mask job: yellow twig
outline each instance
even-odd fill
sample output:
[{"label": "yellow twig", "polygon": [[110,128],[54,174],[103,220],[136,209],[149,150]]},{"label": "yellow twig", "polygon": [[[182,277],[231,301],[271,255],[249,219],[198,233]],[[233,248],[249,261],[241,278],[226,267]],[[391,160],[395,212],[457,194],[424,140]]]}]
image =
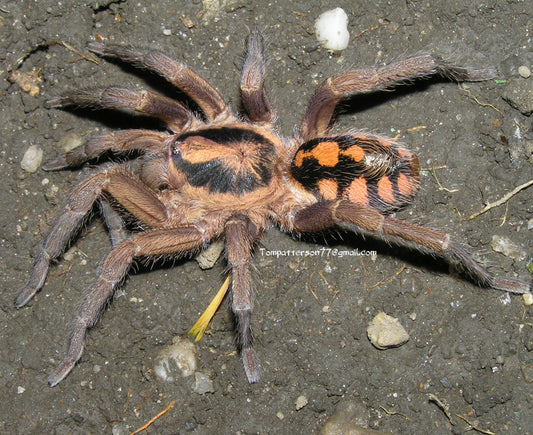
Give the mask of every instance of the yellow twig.
[{"label": "yellow twig", "polygon": [[[99,64],[97,60],[85,55],[78,50],[73,47],[69,44],[63,41],[58,41],[59,44],[62,45],[69,50],[77,54],[81,57],[81,59],[87,60],[98,65]],[[75,61],[71,61],[71,63],[77,61],[76,59]]]},{"label": "yellow twig", "polygon": [[411,127],[407,129],[407,132],[412,132],[428,128],[424,125],[421,125],[417,126]]},{"label": "yellow twig", "polygon": [[460,82],[459,87],[460,89],[467,93],[467,95],[479,105],[483,107],[489,107],[496,111],[502,116],[504,116],[502,112],[492,104],[480,102],[475,95],[471,94],[473,93],[461,83]]},{"label": "yellow twig", "polygon": [[164,410],[157,414],[156,416],[151,419],[144,425],[135,431],[130,434],[131,435],[135,435],[148,428],[152,423],[158,419],[163,415],[169,411],[175,404],[175,401],[171,401]]},{"label": "yellow twig", "polygon": [[231,273],[230,273],[217,293],[207,308],[196,322],[188,333],[190,335],[194,337],[196,342],[202,338],[209,323],[216,312],[222,301],[229,287],[231,280]]},{"label": "yellow twig", "polygon": [[507,202],[511,198],[519,192],[527,188],[533,184],[533,179],[523,184],[518,186],[510,192],[500,199],[492,203],[487,203],[485,207],[481,210],[473,214],[466,219],[471,220],[493,208],[501,205]]},{"label": "yellow twig", "polygon": [[429,393],[429,400],[435,403],[445,414],[451,424],[454,425],[456,424],[451,415],[449,411],[449,405],[442,401],[435,395],[431,393]]},{"label": "yellow twig", "polygon": [[406,266],[404,264],[394,275],[385,280],[382,280],[370,286],[365,288],[366,290],[370,290],[383,284],[387,284],[391,282],[406,269]]},{"label": "yellow twig", "polygon": [[440,190],[443,190],[450,193],[456,192],[459,190],[457,189],[449,189],[444,187],[440,182],[436,174],[436,167],[432,167],[431,170],[427,171],[432,175],[436,182]]},{"label": "yellow twig", "polygon": [[408,416],[400,412],[395,411],[391,411],[387,410],[384,406],[380,405],[380,407],[386,414],[391,415],[399,415],[407,419],[407,420],[411,420]]},{"label": "yellow twig", "polygon": [[500,225],[499,226],[499,227],[503,227],[506,221],[507,217],[508,207],[508,203],[504,204],[506,205],[505,212],[503,218],[501,219],[502,221]]},{"label": "yellow twig", "polygon": [[307,285],[310,292],[313,296],[320,306],[324,306],[324,305],[320,300],[314,291],[311,285],[311,280],[313,276],[313,275],[318,274],[324,280],[327,285],[329,285],[329,284],[323,275],[318,272],[316,270],[312,272],[309,278]]},{"label": "yellow twig", "polygon": [[432,170],[443,169],[447,169],[447,165],[441,165],[439,166],[433,166],[430,168],[420,168],[420,171],[423,172],[431,172]]},{"label": "yellow twig", "polygon": [[387,21],[383,21],[378,24],[374,25],[369,28],[363,30],[353,37],[352,39],[357,39],[367,32],[369,31],[376,30],[381,26],[385,26],[389,24]]},{"label": "yellow twig", "polygon": [[476,426],[472,423],[465,417],[461,415],[457,414],[456,415],[456,416],[466,422],[470,427],[472,429],[484,434],[491,435],[497,435],[496,433],[491,431],[482,429]]},{"label": "yellow twig", "polygon": [[363,35],[365,33],[369,31],[378,29],[381,26],[378,24],[363,30],[353,37],[353,39],[357,39]]}]

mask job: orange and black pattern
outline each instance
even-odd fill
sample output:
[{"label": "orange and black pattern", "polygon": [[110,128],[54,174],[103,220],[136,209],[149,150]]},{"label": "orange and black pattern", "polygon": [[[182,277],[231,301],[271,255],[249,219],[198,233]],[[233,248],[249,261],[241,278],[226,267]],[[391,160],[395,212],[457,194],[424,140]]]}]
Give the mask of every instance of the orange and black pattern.
[{"label": "orange and black pattern", "polygon": [[188,183],[195,187],[205,187],[211,193],[230,193],[239,196],[267,186],[271,181],[273,176],[272,171],[275,166],[276,158],[275,146],[268,138],[251,129],[240,127],[212,127],[184,134],[177,137],[172,153],[172,159],[177,170],[185,174]]},{"label": "orange and black pattern", "polygon": [[407,149],[384,138],[358,135],[343,135],[334,137],[318,138],[304,143],[296,153],[291,166],[292,175],[305,189],[326,200],[343,199],[362,206],[372,208],[384,213],[391,212],[411,201],[419,186],[419,167],[418,158]]}]

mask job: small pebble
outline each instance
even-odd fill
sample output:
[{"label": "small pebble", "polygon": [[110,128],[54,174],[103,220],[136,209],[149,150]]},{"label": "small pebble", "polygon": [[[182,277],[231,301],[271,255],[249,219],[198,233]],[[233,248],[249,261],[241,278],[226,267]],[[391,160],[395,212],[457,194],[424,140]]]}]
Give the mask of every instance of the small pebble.
[{"label": "small pebble", "polygon": [[202,270],[211,269],[215,264],[222,253],[224,249],[224,240],[219,240],[212,243],[195,258],[195,259]]},{"label": "small pebble", "polygon": [[529,383],[533,382],[533,364],[529,363],[526,363],[521,366],[521,370],[525,383]]},{"label": "small pebble", "polygon": [[363,404],[350,401],[340,401],[337,405],[333,414],[326,422],[320,431],[318,435],[343,435],[347,434],[352,435],[359,435],[382,434],[387,433],[373,430],[368,427],[368,422],[370,419],[370,414],[367,407]]},{"label": "small pebble", "polygon": [[525,78],[529,78],[531,75],[531,73],[530,68],[524,65],[523,65],[518,68],[518,72],[521,77]]},{"label": "small pebble", "polygon": [[194,391],[198,394],[202,395],[208,393],[214,393],[215,391],[214,385],[212,381],[207,374],[200,372],[195,372],[195,380]]},{"label": "small pebble", "polygon": [[60,138],[58,142],[58,147],[64,151],[64,152],[68,152],[76,148],[81,145],[83,141],[82,139],[78,134],[71,132],[72,133],[68,133]]},{"label": "small pebble", "polygon": [[296,410],[299,410],[306,406],[308,404],[308,400],[306,396],[302,395],[300,395],[297,399],[295,404]]},{"label": "small pebble", "polygon": [[112,427],[112,430],[111,434],[114,435],[126,435],[131,433],[131,431],[128,426],[124,423],[114,423]]},{"label": "small pebble", "polygon": [[63,259],[66,261],[72,261],[75,255],[76,255],[77,249],[76,247],[71,247],[70,249],[63,254]]},{"label": "small pebble", "polygon": [[526,293],[522,295],[522,298],[524,305],[529,306],[533,305],[533,295],[530,293]]},{"label": "small pebble", "polygon": [[177,373],[182,377],[190,376],[195,373],[197,366],[195,351],[195,346],[189,340],[174,336],[172,345],[167,346],[156,356],[154,364],[154,372],[160,380],[173,383],[174,379],[173,373]]},{"label": "small pebble", "polygon": [[332,10],[329,10],[320,15],[315,22],[315,31],[317,39],[326,49],[337,51],[343,50],[348,47],[349,39],[349,33],[347,29],[348,21],[348,17],[345,11],[341,8],[337,8]]},{"label": "small pebble", "polygon": [[367,329],[367,334],[369,339],[374,346],[379,349],[388,349],[386,348],[401,346],[409,340],[409,335],[407,332],[396,318],[390,316],[383,312],[379,312],[371,321]]},{"label": "small pebble", "polygon": [[493,235],[490,243],[493,250],[513,259],[521,261],[526,258],[527,252],[523,249],[517,244],[510,239],[504,236]]},{"label": "small pebble", "polygon": [[32,173],[36,172],[40,166],[42,162],[43,158],[43,150],[35,145],[31,145],[26,151],[21,162],[21,168],[26,171]]}]

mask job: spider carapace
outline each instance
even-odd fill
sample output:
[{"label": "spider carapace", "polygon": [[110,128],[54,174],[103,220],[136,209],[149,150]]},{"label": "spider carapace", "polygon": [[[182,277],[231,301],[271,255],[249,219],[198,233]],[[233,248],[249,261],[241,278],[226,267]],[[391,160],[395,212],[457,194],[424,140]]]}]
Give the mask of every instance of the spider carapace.
[{"label": "spider carapace", "polygon": [[264,202],[262,196],[275,194],[279,189],[279,177],[277,165],[277,151],[280,147],[280,140],[275,136],[266,134],[243,124],[235,124],[222,127],[207,128],[178,136],[171,147],[171,162],[169,174],[169,181],[173,188],[181,188],[185,185],[200,188],[199,193],[211,194],[210,201],[219,202],[224,206],[228,206],[228,199],[217,195],[232,195],[235,201],[247,202],[247,195],[259,196],[259,202]]},{"label": "spider carapace", "polygon": [[[249,270],[253,248],[271,221],[292,234],[322,231],[336,226],[409,245],[427,254],[440,256],[462,269],[479,285],[516,293],[530,293],[532,285],[515,279],[493,275],[474,260],[465,247],[453,241],[448,234],[399,220],[387,215],[411,201],[419,186],[419,163],[415,155],[391,139],[354,131],[344,134],[330,134],[329,128],[335,108],[340,101],[355,94],[389,88],[413,79],[436,75],[448,76],[458,80],[486,80],[494,76],[493,68],[478,70],[455,66],[431,55],[419,55],[376,68],[351,70],[329,78],[318,88],[308,105],[298,131],[291,139],[281,137],[274,124],[275,114],[264,85],[265,71],[262,35],[254,28],[247,39],[240,84],[244,113],[238,116],[230,111],[216,90],[185,65],[159,52],[94,42],[89,44],[90,50],[104,57],[112,57],[156,73],[188,95],[201,110],[202,116],[195,115],[180,102],[149,91],[112,87],[73,91],[47,101],[49,107],[83,106],[134,110],[159,119],[167,126],[165,131],[133,129],[104,134],[44,164],[44,170],[56,170],[93,161],[108,152],[127,154],[134,150],[142,161],[137,175],[121,164],[99,172],[80,183],[69,196],[39,253],[27,284],[16,299],[16,307],[24,306],[44,284],[51,262],[61,255],[97,202],[110,233],[112,249],[103,261],[96,281],[83,300],[77,313],[67,353],[48,380],[53,387],[70,372],[83,353],[87,330],[91,328],[136,259],[149,257],[174,256],[198,251],[214,240],[223,239],[232,280],[232,304],[244,369],[250,383],[259,380],[259,363],[252,345],[251,316],[253,306],[252,283]],[[140,223],[129,233],[125,227],[122,212]]]}]

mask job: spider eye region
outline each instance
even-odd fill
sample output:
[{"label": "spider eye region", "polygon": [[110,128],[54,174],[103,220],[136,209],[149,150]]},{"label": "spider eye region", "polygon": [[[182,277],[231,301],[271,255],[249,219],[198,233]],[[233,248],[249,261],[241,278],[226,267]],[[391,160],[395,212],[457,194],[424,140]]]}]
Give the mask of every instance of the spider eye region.
[{"label": "spider eye region", "polygon": [[325,200],[344,199],[359,205],[376,209],[382,212],[390,212],[408,203],[417,191],[419,182],[419,165],[417,157],[407,149],[385,138],[352,134],[348,135],[313,139],[301,145],[296,153],[291,165],[291,173],[304,189]]},{"label": "spider eye region", "polygon": [[276,161],[275,145],[267,138],[250,129],[237,127],[211,127],[184,134],[177,137],[172,147],[171,158],[178,173],[183,174],[188,184],[193,187],[202,188],[213,194],[227,193],[239,196],[267,186],[271,183]]}]

